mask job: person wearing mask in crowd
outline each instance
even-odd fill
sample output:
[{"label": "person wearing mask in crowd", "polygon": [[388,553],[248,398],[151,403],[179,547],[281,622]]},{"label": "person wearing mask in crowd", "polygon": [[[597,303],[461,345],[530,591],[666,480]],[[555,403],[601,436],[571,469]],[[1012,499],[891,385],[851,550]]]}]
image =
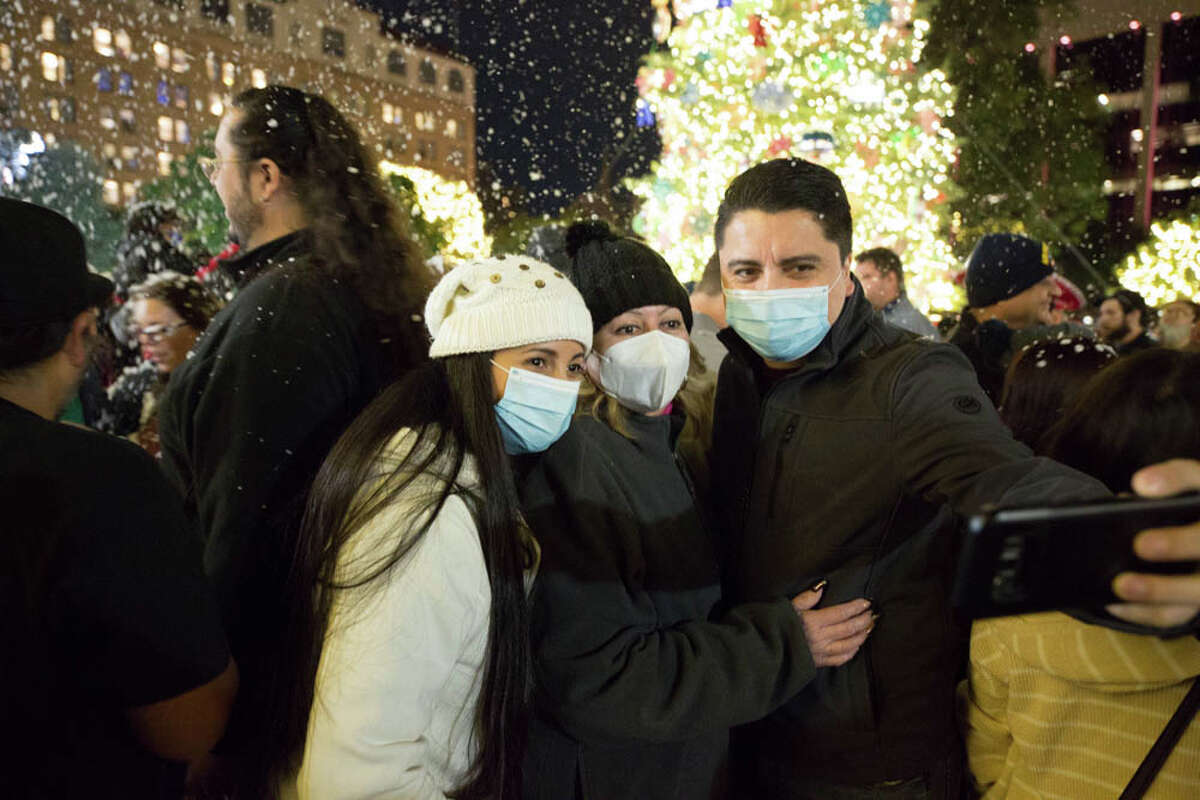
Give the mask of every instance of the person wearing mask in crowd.
[{"label": "person wearing mask in crowd", "polygon": [[1166,347],[1178,350],[1200,350],[1200,303],[1181,297],[1161,307],[1159,313],[1160,319],[1158,328],[1161,344]]},{"label": "person wearing mask in crowd", "polygon": [[1037,453],[1042,454],[1041,439],[1071,405],[1079,391],[1097,372],[1117,359],[1116,352],[1106,344],[1095,342],[1085,337],[1067,337],[1060,339],[1045,339],[1026,345],[1014,358],[1007,371],[999,409],[1000,416],[1015,438]]},{"label": "person wearing mask in crowd", "polygon": [[382,388],[427,358],[426,336],[419,314],[431,277],[379,179],[375,166],[355,129],[325,99],[289,87],[272,85],[243,91],[228,105],[215,139],[216,159],[202,162],[222,202],[240,252],[220,264],[240,287],[231,302],[215,317],[190,357],[174,371],[158,412],[162,465],[203,530],[206,566],[212,578],[243,683],[227,735],[207,772],[213,791],[258,800],[266,795],[264,768],[276,762],[274,740],[262,734],[275,710],[268,708],[277,670],[288,668],[276,657],[290,609],[281,601],[308,490],[320,464],[342,431]]},{"label": "person wearing mask in crowd", "polygon": [[[993,404],[999,404],[1006,369],[1013,353],[1013,332],[1054,324],[1053,307],[1062,290],[1056,281],[1048,246],[1020,234],[985,234],[968,257],[965,280],[968,303],[948,341],[963,352],[974,367],[979,383]],[[1048,338],[1054,331],[1047,329],[1036,338]]]},{"label": "person wearing mask in crowd", "polygon": [[[965,687],[968,753],[976,787],[989,800],[1011,797],[1115,797],[1121,794],[1200,674],[1200,643],[1193,635],[1162,639],[1091,626],[1063,613],[1054,612],[977,621],[972,629],[970,678]],[[1200,458],[1200,355],[1158,348],[1123,359],[1095,375],[1049,436],[1048,455],[1102,479],[1113,492],[1129,492],[1133,475],[1140,467],[1174,458]],[[1200,797],[1200,725],[1186,728],[1153,782],[1151,796],[1165,800]]]},{"label": "person wearing mask in crowd", "polygon": [[869,302],[882,316],[885,322],[927,338],[938,339],[937,330],[929,320],[909,302],[905,288],[903,268],[899,256],[888,248],[879,247],[864,251],[856,257],[855,273]]},{"label": "person wearing mask in crowd", "polygon": [[[0,695],[0,715],[9,731],[0,764],[5,798],[181,798],[187,762],[202,756],[220,737],[237,688],[237,676],[202,567],[199,543],[177,497],[148,456],[128,442],[54,420],[77,387],[97,337],[97,310],[112,294],[112,283],[87,271],[83,236],[67,219],[45,208],[0,198],[0,510],[0,600],[3,604],[4,680]],[[114,510],[113,499],[128,495],[129,484],[138,486],[138,500]]]},{"label": "person wearing mask in crowd", "polygon": [[314,483],[287,592],[291,613],[289,634],[279,655],[286,668],[272,735],[286,744],[285,795],[322,800],[383,796],[413,800],[456,797],[518,798],[530,671],[526,584],[537,571],[538,548],[521,518],[509,455],[544,450],[567,428],[575,406],[592,328],[586,305],[562,272],[534,259],[510,256],[468,262],[448,271],[427,299],[424,317],[432,338],[431,360],[387,388],[357,418],[330,453]]},{"label": "person wearing mask in crowd", "polygon": [[706,264],[700,280],[695,286],[689,297],[694,320],[690,335],[691,341],[703,358],[705,367],[715,374],[727,352],[717,337],[718,332],[726,326],[724,300],[720,281],[719,260],[715,252]]},{"label": "person wearing mask in crowd", "polygon": [[151,275],[145,282],[131,287],[129,294],[131,333],[142,346],[142,357],[155,369],[148,380],[135,380],[145,374],[139,371],[121,377],[108,392],[112,397],[122,391],[137,395],[141,401],[139,413],[130,438],[154,456],[159,453],[158,426],[158,402],[172,372],[185,361],[200,335],[221,307],[221,301],[192,276],[168,271]]},{"label": "person wearing mask in crowd", "polygon": [[592,314],[594,333],[587,377],[597,390],[564,437],[535,462],[520,481],[522,508],[544,555],[533,595],[532,641],[535,671],[535,710],[525,768],[526,800],[569,800],[573,798],[716,798],[724,795],[729,726],[761,717],[796,693],[820,668],[844,664],[865,640],[874,621],[862,597],[816,612],[821,586],[718,612],[720,573],[716,540],[689,485],[687,461],[676,456],[683,440],[703,433],[708,410],[688,336],[692,313],[687,294],[661,256],[639,241],[614,235],[603,224],[583,223],[566,233],[573,277]]},{"label": "person wearing mask in crowd", "polygon": [[1149,311],[1142,296],[1136,292],[1126,289],[1120,289],[1101,302],[1097,319],[1097,331],[1102,340],[1114,347],[1120,357],[1158,346],[1156,342],[1146,333]]},{"label": "person wearing mask in crowd", "polygon": [[[844,187],[832,171],[801,159],[780,159],[753,166],[730,183],[718,212],[715,230],[730,325],[721,338],[731,351],[720,372],[715,408],[712,463],[715,504],[723,516],[722,541],[729,542],[731,602],[765,600],[828,580],[823,604],[867,596],[880,619],[858,654],[844,666],[819,671],[815,680],[776,713],[735,733],[735,759],[741,764],[743,796],[790,799],[815,797],[956,798],[964,774],[954,697],[967,642],[948,603],[958,543],[957,519],[991,502],[1012,505],[1104,497],[1109,493],[1094,479],[1028,452],[1003,425],[960,349],[914,336],[881,321],[852,272],[851,213]],[[1022,275],[1037,283],[1048,269],[1040,260]],[[1036,306],[1048,309],[1052,290]]]}]

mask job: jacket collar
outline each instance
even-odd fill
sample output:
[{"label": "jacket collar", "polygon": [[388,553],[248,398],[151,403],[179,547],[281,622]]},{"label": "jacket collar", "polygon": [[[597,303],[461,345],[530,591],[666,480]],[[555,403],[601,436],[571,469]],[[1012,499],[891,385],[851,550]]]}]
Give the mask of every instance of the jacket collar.
[{"label": "jacket collar", "polygon": [[[866,298],[858,280],[851,272],[850,277],[855,287],[854,293],[847,299],[839,316],[819,345],[792,370],[793,374],[827,371],[832,369],[854,350],[857,342],[875,314],[874,309]],[[757,375],[767,368],[763,360],[730,326],[718,333],[718,338],[727,348],[733,358],[754,370]]]},{"label": "jacket collar", "polygon": [[234,281],[239,290],[263,273],[270,266],[287,258],[307,251],[304,241],[305,230],[298,230],[265,243],[254,249],[239,253],[228,259],[219,262],[219,268]]}]

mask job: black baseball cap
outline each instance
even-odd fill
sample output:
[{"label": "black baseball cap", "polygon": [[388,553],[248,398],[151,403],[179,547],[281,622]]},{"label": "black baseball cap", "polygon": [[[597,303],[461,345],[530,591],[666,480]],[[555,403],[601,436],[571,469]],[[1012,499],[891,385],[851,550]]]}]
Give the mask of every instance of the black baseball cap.
[{"label": "black baseball cap", "polygon": [[111,280],[88,271],[84,239],[78,228],[61,214],[34,204],[8,198],[0,198],[0,327],[17,328],[53,322],[68,321],[89,307],[105,307],[110,303],[114,287]]}]

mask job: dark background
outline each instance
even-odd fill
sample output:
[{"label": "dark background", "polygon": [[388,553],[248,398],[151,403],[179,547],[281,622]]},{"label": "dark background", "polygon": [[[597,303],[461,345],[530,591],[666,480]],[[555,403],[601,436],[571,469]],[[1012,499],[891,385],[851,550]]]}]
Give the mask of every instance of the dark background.
[{"label": "dark background", "polygon": [[635,125],[636,77],[639,61],[655,45],[651,32],[651,4],[645,0],[606,0],[599,2],[560,0],[358,0],[364,6],[381,12],[382,27],[392,34],[465,59],[477,69],[477,120],[478,182],[481,196],[505,194],[516,206],[535,213],[555,213],[596,183],[605,165],[613,161],[617,176],[643,174],[662,146],[653,128],[640,129]]}]

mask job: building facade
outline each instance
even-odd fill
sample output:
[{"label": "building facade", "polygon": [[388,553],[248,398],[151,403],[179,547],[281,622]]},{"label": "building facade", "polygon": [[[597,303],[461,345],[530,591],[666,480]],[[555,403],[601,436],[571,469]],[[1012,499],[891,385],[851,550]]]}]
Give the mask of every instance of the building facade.
[{"label": "building facade", "polygon": [[0,129],[24,129],[40,133],[48,142],[71,140],[93,152],[105,168],[104,201],[117,206],[135,199],[139,184],[168,172],[173,161],[189,151],[203,131],[215,129],[232,96],[246,87],[283,83],[324,95],[352,121],[380,160],[422,167],[475,186],[475,72],[466,62],[383,35],[379,17],[347,0],[109,0],[103,3],[65,3],[54,0],[25,0],[0,11]]},{"label": "building facade", "polygon": [[1119,239],[1134,236],[1149,226],[1151,220],[1178,211],[1200,198],[1200,0],[1143,0],[1135,4],[1120,0],[1090,0],[1085,13],[1064,12],[1064,16],[1044,19],[1039,49],[1049,71],[1057,75],[1084,69],[1094,78],[1100,91],[1098,102],[1110,113],[1104,148],[1111,175],[1102,188],[1109,201],[1108,234]]}]

